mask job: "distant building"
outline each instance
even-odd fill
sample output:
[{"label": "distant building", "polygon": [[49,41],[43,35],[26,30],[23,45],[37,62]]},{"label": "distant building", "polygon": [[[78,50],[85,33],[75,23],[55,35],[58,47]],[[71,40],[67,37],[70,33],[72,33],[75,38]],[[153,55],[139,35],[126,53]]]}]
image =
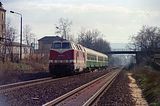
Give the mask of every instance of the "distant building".
[{"label": "distant building", "polygon": [[5,24],[6,16],[6,11],[3,7],[1,1],[0,4],[0,60],[1,60],[5,61],[4,60],[5,55],[4,57],[5,53],[4,47],[5,49],[4,44],[5,38],[6,28]]},{"label": "distant building", "polygon": [[6,12],[6,11],[3,7],[1,1],[0,4],[0,42],[1,42],[5,41],[2,39],[5,38],[5,30],[6,32],[5,26]]},{"label": "distant building", "polygon": [[43,54],[49,54],[49,51],[52,45],[53,41],[61,40],[65,40],[64,39],[58,36],[46,36],[38,40],[38,51]]},{"label": "distant building", "polygon": [[[6,58],[8,59],[12,59],[14,61],[18,61],[20,56],[19,57],[20,49],[19,45],[21,45],[17,42],[12,42],[12,44],[11,45],[7,45],[6,50]],[[33,54],[33,48],[30,46],[23,44],[22,45],[22,59],[27,58],[32,52]]]}]

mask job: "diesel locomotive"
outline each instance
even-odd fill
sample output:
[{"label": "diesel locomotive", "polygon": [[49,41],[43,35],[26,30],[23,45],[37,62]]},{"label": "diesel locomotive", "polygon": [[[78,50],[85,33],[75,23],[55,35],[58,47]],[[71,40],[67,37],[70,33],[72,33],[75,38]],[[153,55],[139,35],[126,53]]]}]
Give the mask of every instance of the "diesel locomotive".
[{"label": "diesel locomotive", "polygon": [[65,40],[60,40],[62,41],[54,41],[50,50],[49,63],[49,72],[53,75],[65,75],[72,74],[77,72],[88,71],[92,69],[104,67],[107,67],[108,65],[108,57],[107,55],[96,51],[85,47],[79,44],[77,44],[73,42]]}]

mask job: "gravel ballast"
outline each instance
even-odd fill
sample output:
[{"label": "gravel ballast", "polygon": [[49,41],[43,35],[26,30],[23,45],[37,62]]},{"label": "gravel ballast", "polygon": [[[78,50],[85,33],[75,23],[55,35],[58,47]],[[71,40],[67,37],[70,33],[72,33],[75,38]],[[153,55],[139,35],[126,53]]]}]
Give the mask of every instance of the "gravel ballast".
[{"label": "gravel ballast", "polygon": [[118,79],[117,77],[114,83],[113,81],[113,83],[109,89],[107,91],[100,99],[98,103],[98,106],[135,106],[135,102],[132,98],[132,96],[130,92],[131,91],[129,85],[129,80],[127,76],[124,72],[121,72],[118,77]]},{"label": "gravel ballast", "polygon": [[50,101],[68,92],[80,86],[105,74],[109,72],[107,71],[98,71],[100,72],[95,72],[79,74],[80,75],[71,76],[67,78],[51,82],[43,84],[40,84],[23,88],[13,90],[5,93],[1,93],[0,96],[0,105],[5,106],[11,105],[14,106],[40,106],[45,103]]}]

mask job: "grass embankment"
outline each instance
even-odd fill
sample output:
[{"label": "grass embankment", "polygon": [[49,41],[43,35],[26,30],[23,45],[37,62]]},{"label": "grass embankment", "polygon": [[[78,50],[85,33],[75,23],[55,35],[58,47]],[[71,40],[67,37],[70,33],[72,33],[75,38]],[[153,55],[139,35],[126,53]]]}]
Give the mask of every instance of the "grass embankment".
[{"label": "grass embankment", "polygon": [[48,62],[47,58],[39,58],[31,57],[29,58],[23,59],[21,62],[17,63],[8,61],[4,62],[4,63],[0,61],[0,85],[3,84],[5,84],[15,82],[26,80],[34,79],[38,78],[45,77],[47,72],[48,72]]},{"label": "grass embankment", "polygon": [[160,69],[159,71],[155,71],[154,69],[148,67],[145,67],[141,68],[136,68],[133,73],[133,76],[136,80],[141,89],[142,89],[144,97],[145,97],[150,106],[160,106]]},{"label": "grass embankment", "polygon": [[14,62],[6,61],[4,63],[0,61],[0,79],[4,78],[5,76],[9,77],[7,76],[13,76],[20,75],[24,73],[33,73],[42,72],[46,72],[48,69],[48,58],[46,57],[44,57],[36,55],[32,55],[24,59],[20,62],[18,63]]},{"label": "grass embankment", "polygon": [[28,73],[32,72],[31,73],[44,71],[48,70],[48,56],[42,56],[44,57],[37,55],[31,55],[25,58],[20,62],[16,63],[17,62],[12,62],[8,61],[4,62],[4,63],[0,61],[0,72],[11,73],[19,72],[24,73]]},{"label": "grass embankment", "polygon": [[0,62],[0,72],[3,73],[7,74],[10,73],[18,73],[16,72],[20,73],[18,72],[23,73],[33,73],[31,72],[35,73],[34,72],[46,71],[48,69],[48,65],[46,64],[37,63],[33,62],[27,62],[23,61],[19,63],[15,63],[11,62],[7,61],[9,62],[3,62],[5,63]]}]

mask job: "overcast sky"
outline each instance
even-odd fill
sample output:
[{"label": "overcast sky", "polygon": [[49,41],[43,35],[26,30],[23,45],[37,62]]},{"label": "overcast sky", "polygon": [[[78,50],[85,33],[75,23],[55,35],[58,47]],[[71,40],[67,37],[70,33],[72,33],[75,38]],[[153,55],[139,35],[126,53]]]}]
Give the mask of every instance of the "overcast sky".
[{"label": "overcast sky", "polygon": [[7,11],[7,15],[15,25],[16,26],[18,30],[19,18],[15,15],[8,12],[12,10],[19,12],[23,14],[23,24],[29,24],[32,28],[33,32],[37,35],[37,38],[40,38],[46,35],[54,35],[55,29],[55,25],[58,21],[58,19],[62,17],[65,18],[72,20],[72,32],[75,36],[82,29],[80,28],[93,29],[97,29],[104,34],[104,38],[108,41],[112,43],[124,43],[129,42],[129,38],[140,30],[143,25],[156,26],[160,27],[160,20],[159,22],[160,16],[160,0],[1,0],[3,4],[3,6]]}]

